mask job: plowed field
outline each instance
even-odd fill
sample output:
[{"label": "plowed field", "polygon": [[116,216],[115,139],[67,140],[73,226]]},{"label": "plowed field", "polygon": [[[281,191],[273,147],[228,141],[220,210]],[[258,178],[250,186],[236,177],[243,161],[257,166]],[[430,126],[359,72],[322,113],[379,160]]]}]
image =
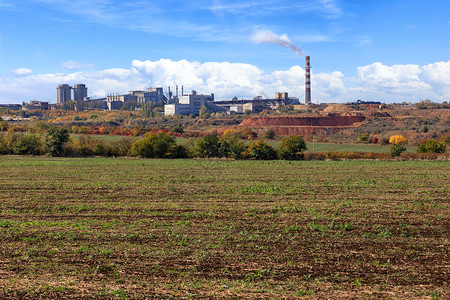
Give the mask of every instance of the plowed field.
[{"label": "plowed field", "polygon": [[120,158],[43,158],[2,156],[0,160],[0,298],[197,298],[292,298],[308,296],[314,298],[421,298],[445,299],[449,297],[450,265],[450,204],[449,187],[450,165],[448,161],[419,162],[409,161],[327,161],[313,162],[261,161],[149,160]]}]

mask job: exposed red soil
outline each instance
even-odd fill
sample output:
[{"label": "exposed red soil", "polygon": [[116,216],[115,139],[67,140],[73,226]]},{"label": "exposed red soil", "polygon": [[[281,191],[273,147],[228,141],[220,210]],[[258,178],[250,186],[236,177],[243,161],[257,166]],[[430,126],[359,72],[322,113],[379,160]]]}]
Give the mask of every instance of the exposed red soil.
[{"label": "exposed red soil", "polygon": [[311,116],[307,117],[301,116],[265,117],[248,117],[239,125],[251,128],[257,131],[264,131],[270,129],[274,130],[276,135],[296,135],[309,136],[313,133],[323,136],[327,136],[346,128],[358,126],[365,120],[364,116],[349,115],[345,116]]},{"label": "exposed red soil", "polygon": [[363,116],[320,116],[310,117],[288,116],[281,117],[249,117],[244,120],[240,125],[241,126],[251,127],[260,126],[320,126],[327,127],[346,126],[350,126],[358,122],[363,122],[366,118]]}]

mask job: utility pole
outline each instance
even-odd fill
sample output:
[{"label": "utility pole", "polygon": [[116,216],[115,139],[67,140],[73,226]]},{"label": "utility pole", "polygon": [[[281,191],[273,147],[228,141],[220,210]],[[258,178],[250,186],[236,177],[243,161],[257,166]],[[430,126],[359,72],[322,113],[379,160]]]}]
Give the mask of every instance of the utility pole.
[{"label": "utility pole", "polygon": [[315,134],[313,131],[312,135],[313,139],[313,154],[315,151]]}]

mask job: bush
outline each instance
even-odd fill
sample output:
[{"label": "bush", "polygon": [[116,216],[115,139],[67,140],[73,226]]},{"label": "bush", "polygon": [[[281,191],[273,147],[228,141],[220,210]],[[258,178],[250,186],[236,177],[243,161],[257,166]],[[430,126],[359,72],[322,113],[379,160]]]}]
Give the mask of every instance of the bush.
[{"label": "bush", "polygon": [[275,138],[276,135],[274,130],[272,129],[270,129],[266,131],[265,134],[265,138],[267,139],[271,139],[271,140]]},{"label": "bush", "polygon": [[9,152],[9,151],[5,137],[5,134],[1,133],[0,134],[0,154],[8,154]]},{"label": "bush", "polygon": [[183,127],[179,126],[174,126],[176,127],[173,127],[170,131],[171,134],[176,133],[183,134],[184,132],[184,131]]},{"label": "bush", "polygon": [[447,136],[442,136],[440,140],[440,142],[446,144],[446,145],[450,144],[450,135],[445,135]]},{"label": "bush", "polygon": [[407,142],[406,138],[405,138],[401,135],[395,135],[391,136],[389,140],[389,144],[394,144],[392,145],[401,144],[407,144]]},{"label": "bush", "polygon": [[134,139],[130,137],[125,137],[120,140],[121,141],[116,141],[111,143],[111,147],[113,147],[117,153],[116,156],[127,156],[131,155],[131,149],[134,142]]},{"label": "bush", "polygon": [[391,146],[390,152],[392,157],[400,156],[401,154],[407,150],[405,146],[402,144],[395,144]]},{"label": "bush", "polygon": [[98,148],[97,145],[100,143],[98,139],[92,137],[87,135],[80,135],[77,140],[76,138],[71,139],[70,147],[72,152],[72,155],[91,156],[95,154],[94,147],[95,149],[97,146],[97,151],[98,153]]},{"label": "bush", "polygon": [[369,141],[369,135],[366,133],[362,133],[364,134],[359,135],[357,139],[357,142],[360,143],[368,143]]},{"label": "bush", "polygon": [[277,159],[277,153],[271,146],[267,144],[262,140],[257,140],[259,141],[252,141],[244,153],[244,158],[248,159],[257,160],[272,160]]},{"label": "bush", "polygon": [[446,144],[433,139],[427,139],[426,141],[420,144],[419,145],[417,151],[419,153],[446,153]]},{"label": "bush", "polygon": [[166,158],[169,154],[169,150],[172,146],[176,144],[175,140],[169,136],[164,133],[147,133],[142,140],[137,141],[132,145],[131,150],[131,156],[139,156],[149,158]]},{"label": "bush", "polygon": [[16,140],[12,146],[12,150],[13,154],[22,155],[40,155],[42,151],[42,145],[41,136],[33,134],[18,134],[18,136]]},{"label": "bush", "polygon": [[16,133],[10,130],[7,134],[0,134],[0,154],[5,154],[28,155],[40,155],[43,151],[43,147],[41,135],[20,133]]},{"label": "bush", "polygon": [[281,159],[290,160],[297,160],[305,158],[303,152],[308,149],[307,148],[306,144],[302,136],[290,136],[288,137],[284,137],[281,141],[281,143],[278,151],[278,155]]},{"label": "bush", "polygon": [[389,138],[382,138],[380,142],[381,145],[389,145]]}]

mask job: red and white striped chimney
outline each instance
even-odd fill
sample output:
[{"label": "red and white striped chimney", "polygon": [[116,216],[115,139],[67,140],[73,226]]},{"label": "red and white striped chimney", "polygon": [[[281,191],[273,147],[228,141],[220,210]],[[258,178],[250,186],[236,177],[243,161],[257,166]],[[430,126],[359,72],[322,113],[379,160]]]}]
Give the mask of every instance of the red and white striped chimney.
[{"label": "red and white striped chimney", "polygon": [[311,85],[310,74],[311,76],[310,69],[311,69],[310,62],[310,56],[306,56],[305,61],[306,59],[305,74],[305,104],[311,104]]}]

